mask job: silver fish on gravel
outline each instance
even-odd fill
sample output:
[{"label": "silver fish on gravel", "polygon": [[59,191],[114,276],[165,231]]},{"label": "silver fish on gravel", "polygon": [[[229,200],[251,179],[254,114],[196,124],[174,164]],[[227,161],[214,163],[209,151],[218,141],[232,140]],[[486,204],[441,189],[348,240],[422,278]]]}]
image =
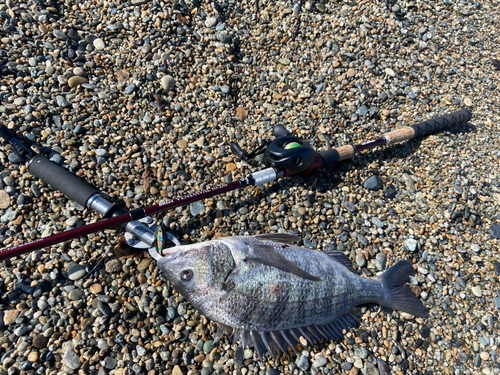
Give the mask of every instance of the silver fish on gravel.
[{"label": "silver fish on gravel", "polygon": [[158,260],[158,264],[167,278],[180,293],[201,313],[218,324],[217,340],[225,333],[228,327],[233,328],[233,341],[240,341],[243,347],[253,346],[262,359],[267,349],[273,355],[280,352],[287,353],[289,348],[296,351],[298,346],[326,339],[342,338],[344,330],[356,325],[360,314],[356,306],[361,304],[374,303],[389,309],[398,310],[420,317],[428,317],[428,311],[417,298],[407,283],[414,270],[408,261],[400,261],[382,274],[372,278],[361,277],[355,272],[349,259],[341,252],[320,252],[293,245],[300,237],[286,234],[269,234],[255,236],[227,237],[197,244],[178,246],[168,250],[172,252]]}]

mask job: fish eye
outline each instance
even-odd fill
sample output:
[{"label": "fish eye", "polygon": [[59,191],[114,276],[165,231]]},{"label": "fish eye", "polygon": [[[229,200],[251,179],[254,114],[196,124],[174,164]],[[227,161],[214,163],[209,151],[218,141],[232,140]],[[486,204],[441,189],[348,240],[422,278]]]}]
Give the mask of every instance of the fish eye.
[{"label": "fish eye", "polygon": [[190,280],[193,276],[193,271],[189,269],[187,269],[182,271],[181,270],[180,276],[181,280],[186,281]]}]

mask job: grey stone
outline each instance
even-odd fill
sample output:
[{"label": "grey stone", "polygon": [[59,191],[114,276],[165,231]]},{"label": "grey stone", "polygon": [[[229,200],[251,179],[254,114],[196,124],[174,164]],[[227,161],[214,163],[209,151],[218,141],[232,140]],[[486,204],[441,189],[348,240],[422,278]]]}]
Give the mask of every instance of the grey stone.
[{"label": "grey stone", "polygon": [[64,353],[62,358],[63,364],[70,368],[70,369],[75,370],[79,369],[81,366],[81,364],[79,356],[72,348],[68,348]]},{"label": "grey stone", "polygon": [[408,251],[413,252],[417,250],[418,242],[414,239],[408,239],[404,241],[404,245]]},{"label": "grey stone", "polygon": [[363,183],[363,185],[364,187],[369,190],[373,191],[377,191],[382,189],[383,188],[383,184],[381,179],[378,175],[374,175],[370,177]]},{"label": "grey stone", "polygon": [[86,275],[87,271],[86,273],[85,267],[79,264],[77,264],[70,268],[70,269],[67,274],[68,278],[69,279],[74,281],[78,280],[82,278]]}]

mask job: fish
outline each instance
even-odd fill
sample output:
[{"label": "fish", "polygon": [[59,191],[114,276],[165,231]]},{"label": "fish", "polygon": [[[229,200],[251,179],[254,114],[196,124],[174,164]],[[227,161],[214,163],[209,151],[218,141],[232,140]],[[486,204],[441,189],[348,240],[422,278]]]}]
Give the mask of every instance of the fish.
[{"label": "fish", "polygon": [[226,237],[196,244],[176,246],[158,260],[158,266],[174,288],[203,315],[217,323],[218,327],[214,342],[219,340],[232,327],[233,342],[240,342],[243,348],[253,346],[261,360],[268,350],[272,356],[290,352],[325,339],[339,339],[343,337],[344,331],[356,325],[361,315],[357,305],[377,304],[388,310],[399,310],[417,317],[427,317],[430,313],[413,292],[408,283],[413,272],[411,264],[405,260],[400,261],[381,274],[371,278],[359,276],[346,255],[339,251],[317,251],[294,245],[301,237],[282,233],[251,236]]}]

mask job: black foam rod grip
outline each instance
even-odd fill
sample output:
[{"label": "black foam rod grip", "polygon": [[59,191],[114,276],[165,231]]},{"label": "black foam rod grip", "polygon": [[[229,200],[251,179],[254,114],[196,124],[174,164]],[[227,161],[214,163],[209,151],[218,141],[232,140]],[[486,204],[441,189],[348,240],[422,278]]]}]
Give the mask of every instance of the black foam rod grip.
[{"label": "black foam rod grip", "polygon": [[48,184],[53,188],[60,191],[67,197],[85,207],[90,197],[98,192],[97,190],[84,182],[60,166],[41,155],[37,155],[31,159],[28,166],[28,170],[34,175]]}]

